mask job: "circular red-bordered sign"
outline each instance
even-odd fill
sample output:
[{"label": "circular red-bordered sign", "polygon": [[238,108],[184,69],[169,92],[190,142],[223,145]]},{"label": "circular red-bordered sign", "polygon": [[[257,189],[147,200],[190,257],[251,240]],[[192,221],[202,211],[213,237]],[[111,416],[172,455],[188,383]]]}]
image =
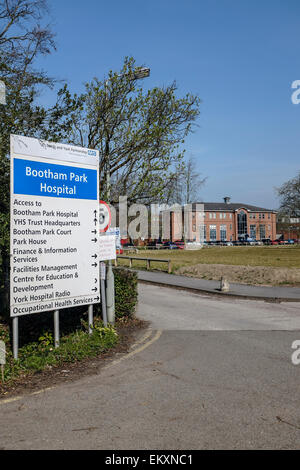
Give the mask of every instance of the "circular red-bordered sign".
[{"label": "circular red-bordered sign", "polygon": [[100,233],[103,233],[107,231],[111,224],[111,212],[108,204],[104,201],[100,200],[99,203],[100,203],[99,212],[99,223]]}]

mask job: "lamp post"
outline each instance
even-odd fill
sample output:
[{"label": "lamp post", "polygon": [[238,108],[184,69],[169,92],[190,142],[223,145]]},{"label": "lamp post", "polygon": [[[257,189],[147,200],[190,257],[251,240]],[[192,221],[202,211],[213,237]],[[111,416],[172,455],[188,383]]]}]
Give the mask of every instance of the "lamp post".
[{"label": "lamp post", "polygon": [[[114,276],[112,268],[112,261],[108,259],[108,266],[106,278],[106,298],[107,318],[109,323],[114,325],[115,319],[115,303],[114,280]],[[107,203],[110,204],[111,191],[110,164],[109,154],[110,152],[108,139],[105,144],[105,178],[106,200]],[[142,79],[148,77],[150,74],[150,68],[142,67],[137,67],[133,72],[128,75],[128,79],[131,80]],[[108,83],[110,79],[106,80],[104,85],[105,89],[105,100],[107,100],[107,89]],[[125,76],[121,74],[117,76],[119,77]]]}]

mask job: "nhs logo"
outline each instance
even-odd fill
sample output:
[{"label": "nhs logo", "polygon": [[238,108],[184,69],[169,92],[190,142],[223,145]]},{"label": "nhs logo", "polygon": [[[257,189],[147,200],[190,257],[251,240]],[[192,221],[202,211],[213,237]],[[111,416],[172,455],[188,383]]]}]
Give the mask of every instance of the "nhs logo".
[{"label": "nhs logo", "polygon": [[88,155],[91,156],[96,156],[96,151],[94,150],[88,150]]}]

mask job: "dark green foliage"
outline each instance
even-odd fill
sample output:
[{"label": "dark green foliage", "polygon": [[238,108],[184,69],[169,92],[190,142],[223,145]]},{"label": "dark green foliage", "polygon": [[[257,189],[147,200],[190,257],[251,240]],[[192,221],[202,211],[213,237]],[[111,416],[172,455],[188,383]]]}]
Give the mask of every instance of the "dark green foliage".
[{"label": "dark green foliage", "polygon": [[138,298],[137,287],[137,273],[124,268],[114,268],[115,284],[115,304],[116,318],[133,317],[137,303]]},{"label": "dark green foliage", "polygon": [[[138,298],[137,285],[137,274],[125,268],[113,268],[115,284],[115,311],[116,319],[127,318],[131,318],[134,316]],[[101,304],[96,304],[98,305],[94,305],[94,312],[100,316],[102,312],[101,308]]]},{"label": "dark green foliage", "polygon": [[36,340],[38,341],[29,343],[19,349],[19,356],[17,361],[14,361],[12,355],[9,345],[7,329],[0,325],[0,339],[4,340],[8,346],[7,349],[7,363],[5,367],[5,382],[15,378],[21,375],[25,375],[31,372],[41,371],[46,368],[58,366],[70,362],[76,362],[88,357],[94,357],[101,353],[115,346],[118,341],[118,336],[114,328],[110,326],[104,327],[101,319],[95,318],[93,331],[90,336],[87,332],[88,325],[83,321],[81,328],[62,337],[59,348],[54,348],[53,343],[53,337],[51,333],[45,333]]},{"label": "dark green foliage", "polygon": [[[20,347],[29,343],[38,341],[40,337],[44,335],[47,332],[54,332],[54,322],[53,311],[38,313],[30,315],[19,316],[19,343]],[[80,307],[75,307],[71,309],[63,309],[59,311],[60,331],[61,336],[68,335],[80,329],[81,329],[82,320],[87,319],[87,314],[88,306],[84,306]],[[8,323],[12,323],[10,319]]]}]

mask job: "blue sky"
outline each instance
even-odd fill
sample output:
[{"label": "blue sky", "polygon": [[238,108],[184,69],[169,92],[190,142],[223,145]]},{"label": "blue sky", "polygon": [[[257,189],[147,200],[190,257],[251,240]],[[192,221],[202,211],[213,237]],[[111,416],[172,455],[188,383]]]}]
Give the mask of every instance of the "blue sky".
[{"label": "blue sky", "polygon": [[[71,91],[83,91],[83,83],[96,76],[102,79],[109,69],[120,70],[125,56],[133,56],[138,64],[150,66],[151,76],[144,80],[145,87],[162,86],[176,80],[180,96],[188,92],[199,95],[202,101],[198,128],[186,141],[186,154],[196,157],[198,169],[207,180],[200,193],[204,201],[218,201],[228,194],[234,202],[244,202],[277,209],[279,202],[273,189],[297,174],[300,169],[299,154],[300,106],[291,103],[292,82],[300,78],[300,1],[294,0],[151,0],[151,2],[114,0],[110,2],[98,0],[49,0],[52,28],[56,33],[57,52],[38,62],[52,76],[67,80]],[[45,103],[55,102],[54,92],[47,92],[40,99]]]}]

